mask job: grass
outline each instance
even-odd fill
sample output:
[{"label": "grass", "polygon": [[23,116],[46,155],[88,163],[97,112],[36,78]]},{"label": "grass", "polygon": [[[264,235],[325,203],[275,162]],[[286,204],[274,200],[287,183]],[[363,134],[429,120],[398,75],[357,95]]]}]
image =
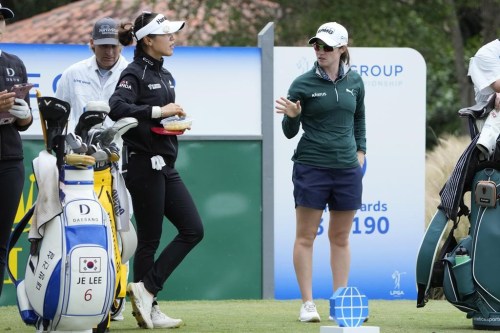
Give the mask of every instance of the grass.
[{"label": "grass", "polygon": [[[172,317],[184,319],[185,325],[180,328],[171,331],[181,333],[221,333],[225,332],[238,333],[294,333],[319,332],[321,326],[336,326],[328,318],[329,307],[328,300],[316,300],[318,309],[323,321],[319,323],[302,323],[297,320],[300,304],[299,300],[278,301],[274,300],[226,300],[222,301],[178,301],[160,302],[161,309]],[[461,312],[446,301],[438,300],[430,300],[424,308],[416,309],[416,301],[402,300],[398,301],[390,300],[370,300],[369,305],[370,317],[365,326],[379,326],[382,333],[455,333],[472,331],[472,321],[465,318],[465,313]],[[33,333],[34,329],[23,324],[16,306],[5,306],[0,313],[0,332]],[[121,322],[112,322],[110,332],[121,332],[132,333],[145,331],[137,327],[135,320],[130,313],[130,304],[126,303],[125,320]]]}]

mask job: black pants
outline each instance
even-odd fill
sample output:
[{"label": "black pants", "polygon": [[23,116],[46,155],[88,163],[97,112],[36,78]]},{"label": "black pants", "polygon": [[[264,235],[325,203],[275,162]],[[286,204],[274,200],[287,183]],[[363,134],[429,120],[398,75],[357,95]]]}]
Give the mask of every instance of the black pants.
[{"label": "black pants", "polygon": [[14,161],[0,161],[0,296],[2,292],[4,281],[5,271],[7,256],[6,249],[19,204],[23,188],[25,175],[23,161],[21,160],[16,160]]},{"label": "black pants", "polygon": [[[135,219],[137,225],[138,245],[135,253],[133,270],[135,282],[142,281],[148,291],[155,295],[162,289],[166,280],[185,257],[202,239],[204,234],[202,222],[196,207],[189,192],[175,168],[165,166],[161,171],[152,169],[150,157],[145,155],[132,154],[128,162],[128,171],[126,177],[126,184],[132,198]],[[164,248],[155,261],[155,255],[160,243],[164,216],[177,228],[178,233],[170,243]]]}]

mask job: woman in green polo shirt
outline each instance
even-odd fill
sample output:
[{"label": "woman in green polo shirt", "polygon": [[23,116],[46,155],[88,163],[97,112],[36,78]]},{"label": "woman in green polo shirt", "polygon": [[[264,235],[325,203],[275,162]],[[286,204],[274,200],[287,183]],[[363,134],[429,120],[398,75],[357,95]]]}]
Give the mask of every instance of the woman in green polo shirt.
[{"label": "woman in green polo shirt", "polygon": [[330,214],[328,233],[330,244],[330,261],[333,278],[333,290],[347,286],[350,264],[349,237],[353,220],[357,209],[361,208],[362,186],[362,171],[366,150],[366,137],[364,97],[365,93],[363,82],[359,74],[350,69],[347,30],[341,25],[335,22],[329,22],[320,26],[315,36],[308,41],[314,48],[317,60],[311,70],[296,78],[289,89],[287,98],[282,97],[276,101],[276,112],[283,115],[282,128],[286,138],[294,138],[302,124],[303,133],[292,158],[294,163],[293,172],[294,195],[296,211],[296,236],[293,252],[293,261],[303,303],[300,310],[299,320],[305,322],[320,322],[320,317],[313,300],[312,289],[312,264],[313,246],[324,209],[328,207]]}]

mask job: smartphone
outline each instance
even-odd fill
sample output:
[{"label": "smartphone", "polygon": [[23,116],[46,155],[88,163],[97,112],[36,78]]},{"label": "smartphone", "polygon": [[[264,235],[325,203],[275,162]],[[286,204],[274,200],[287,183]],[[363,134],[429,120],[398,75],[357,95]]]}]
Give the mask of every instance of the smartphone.
[{"label": "smartphone", "polygon": [[16,93],[16,98],[24,99],[26,95],[29,91],[34,85],[31,83],[23,83],[21,84],[17,84],[12,87],[11,91]]}]

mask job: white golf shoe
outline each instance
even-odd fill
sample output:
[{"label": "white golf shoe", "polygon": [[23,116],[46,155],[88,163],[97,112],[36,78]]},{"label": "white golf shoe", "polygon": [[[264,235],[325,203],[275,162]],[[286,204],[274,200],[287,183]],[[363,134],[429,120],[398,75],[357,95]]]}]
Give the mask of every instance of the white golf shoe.
[{"label": "white golf shoe", "polygon": [[153,305],[151,312],[151,320],[153,324],[154,328],[175,328],[180,327],[183,323],[182,319],[177,319],[171,318],[165,314],[161,311],[158,305]]},{"label": "white golf shoe", "polygon": [[137,321],[139,326],[143,328],[154,329],[153,323],[151,319],[151,313],[152,309],[153,297],[145,288],[143,282],[139,282],[137,283],[129,283],[127,287],[127,293],[130,299],[130,302],[132,306],[134,316]]},{"label": "white golf shoe", "polygon": [[320,322],[320,317],[317,311],[316,306],[313,301],[306,301],[306,302],[302,304],[300,311],[299,320],[302,322]]}]

